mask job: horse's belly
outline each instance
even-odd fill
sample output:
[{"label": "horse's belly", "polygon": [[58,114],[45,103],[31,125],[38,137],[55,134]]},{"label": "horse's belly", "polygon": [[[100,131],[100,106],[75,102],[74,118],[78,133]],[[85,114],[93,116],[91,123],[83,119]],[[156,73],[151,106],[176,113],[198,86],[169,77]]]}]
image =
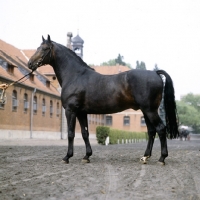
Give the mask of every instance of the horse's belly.
[{"label": "horse's belly", "polygon": [[132,101],[131,103],[128,102],[117,102],[119,103],[103,101],[101,102],[92,102],[86,106],[85,105],[84,111],[89,114],[110,114],[120,112],[124,110],[132,108],[133,109],[137,110],[139,109],[136,104],[135,106]]}]

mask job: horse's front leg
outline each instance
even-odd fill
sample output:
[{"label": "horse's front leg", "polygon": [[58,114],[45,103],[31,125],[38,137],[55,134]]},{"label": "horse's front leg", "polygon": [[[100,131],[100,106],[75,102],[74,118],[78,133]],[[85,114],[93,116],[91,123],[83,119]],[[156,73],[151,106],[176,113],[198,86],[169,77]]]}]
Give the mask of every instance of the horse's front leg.
[{"label": "horse's front leg", "polygon": [[81,127],[82,136],[85,143],[86,149],[86,154],[83,159],[82,162],[88,163],[90,162],[89,158],[92,154],[92,151],[91,146],[89,140],[89,134],[88,127],[87,114],[85,113],[78,113],[77,116],[78,119]]},{"label": "horse's front leg", "polygon": [[76,117],[76,113],[70,111],[66,109],[65,113],[66,115],[68,127],[68,150],[67,154],[63,159],[64,162],[68,164],[69,162],[69,158],[73,156],[73,151],[74,141],[75,133]]}]

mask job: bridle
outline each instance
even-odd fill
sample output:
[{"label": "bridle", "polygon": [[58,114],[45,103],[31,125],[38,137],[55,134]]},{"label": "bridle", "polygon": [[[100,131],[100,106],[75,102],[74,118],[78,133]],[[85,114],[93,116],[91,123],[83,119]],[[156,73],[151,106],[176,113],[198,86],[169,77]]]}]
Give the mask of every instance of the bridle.
[{"label": "bridle", "polygon": [[50,50],[46,52],[46,53],[42,58],[37,64],[37,68],[41,62],[42,63],[44,59],[45,59],[48,54],[50,54],[49,59],[49,63],[52,56],[52,49],[53,45],[51,44],[48,50]]}]

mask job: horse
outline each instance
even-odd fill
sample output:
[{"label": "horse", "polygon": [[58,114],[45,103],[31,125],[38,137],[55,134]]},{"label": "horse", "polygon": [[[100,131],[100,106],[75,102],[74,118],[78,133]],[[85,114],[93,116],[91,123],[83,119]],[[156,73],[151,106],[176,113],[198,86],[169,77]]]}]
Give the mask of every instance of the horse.
[{"label": "horse", "polygon": [[[120,112],[127,109],[141,110],[144,116],[148,131],[148,141],[144,156],[139,160],[146,164],[148,159],[151,157],[155,136],[157,131],[161,145],[161,155],[158,162],[164,165],[165,163],[165,159],[168,155],[167,138],[177,138],[178,134],[177,115],[174,91],[173,83],[171,78],[168,73],[163,70],[152,71],[148,70],[141,70],[135,69],[113,75],[102,75],[89,66],[78,56],[73,51],[66,47],[51,40],[50,35],[48,35],[46,40],[42,35],[42,42],[28,62],[28,67],[33,71],[42,66],[48,64],[52,66],[61,88],[61,100],[63,108],[64,108],[68,126],[68,148],[66,156],[62,160],[63,162],[68,164],[70,159],[73,155],[73,148],[74,144],[76,117],[80,123],[82,136],[86,147],[86,153],[82,160],[84,162],[89,163],[92,150],[89,140],[89,135],[87,114],[108,114]],[[165,126],[158,114],[158,110],[162,97],[163,89],[164,91],[164,102],[166,114],[166,124]],[[166,80],[164,85],[161,76],[164,75]]]},{"label": "horse", "polygon": [[183,130],[182,128],[179,132],[180,134],[179,135],[181,142],[183,139],[184,137],[186,142],[186,140],[190,140],[189,133],[189,131],[188,130],[183,128]]}]

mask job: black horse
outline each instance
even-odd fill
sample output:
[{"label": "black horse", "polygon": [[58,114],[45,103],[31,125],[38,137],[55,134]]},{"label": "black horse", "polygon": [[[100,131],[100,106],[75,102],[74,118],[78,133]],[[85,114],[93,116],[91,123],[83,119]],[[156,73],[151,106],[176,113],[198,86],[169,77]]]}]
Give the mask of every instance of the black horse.
[{"label": "black horse", "polygon": [[[69,163],[69,158],[73,156],[73,146],[75,134],[75,130],[76,116],[80,123],[82,135],[86,146],[86,154],[82,160],[86,162],[90,162],[89,157],[93,154],[89,140],[87,114],[106,114],[119,112],[131,108],[135,110],[141,109],[144,116],[148,131],[149,139],[145,153],[141,160],[145,163],[151,155],[155,136],[157,131],[161,144],[161,156],[159,160],[162,164],[165,164],[164,160],[168,156],[167,141],[167,135],[171,138],[177,138],[178,134],[177,118],[173,84],[169,75],[163,70],[154,71],[142,70],[132,70],[114,75],[104,75],[97,73],[94,69],[90,67],[78,56],[72,51],[66,47],[51,40],[49,34],[47,40],[42,37],[43,41],[35,53],[30,59],[28,63],[29,68],[34,70],[43,65],[48,64],[52,66],[62,89],[61,96],[62,106],[64,107],[68,125],[68,150],[67,154],[63,159],[64,162]],[[166,127],[163,123],[158,114],[158,108],[161,102],[163,89],[164,89],[164,102],[166,113]],[[165,86],[160,76],[161,74],[166,77]]]},{"label": "black horse", "polygon": [[184,129],[179,130],[179,135],[181,142],[183,139],[184,137],[186,142],[187,138],[189,141],[189,131],[188,130],[183,128]]}]

